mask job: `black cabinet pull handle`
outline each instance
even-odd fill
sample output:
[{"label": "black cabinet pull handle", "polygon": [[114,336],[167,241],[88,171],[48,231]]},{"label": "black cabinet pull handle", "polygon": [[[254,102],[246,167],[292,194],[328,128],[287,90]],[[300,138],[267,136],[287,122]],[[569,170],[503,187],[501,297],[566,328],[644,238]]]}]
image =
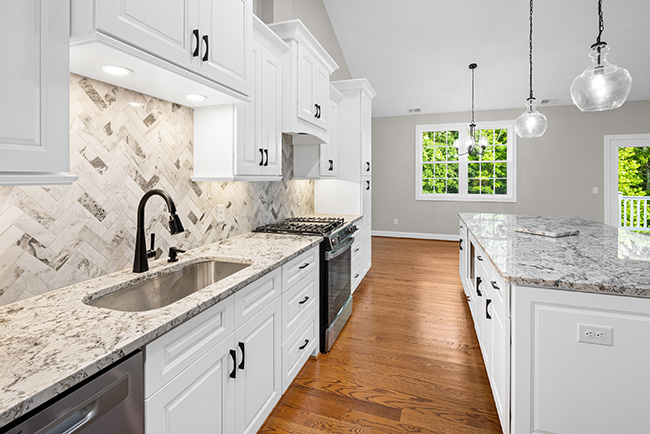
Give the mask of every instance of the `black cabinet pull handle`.
[{"label": "black cabinet pull handle", "polygon": [[305,349],[309,342],[309,339],[306,339],[304,344],[298,348],[300,349],[298,350],[302,350]]},{"label": "black cabinet pull handle", "polygon": [[239,344],[238,344],[242,354],[242,359],[238,367],[239,369],[244,370],[245,366],[245,343],[243,342],[239,342]]},{"label": "black cabinet pull handle", "polygon": [[316,111],[315,116],[318,119],[320,119],[321,115],[321,106],[319,104],[315,104]]},{"label": "black cabinet pull handle", "polygon": [[231,349],[230,352],[233,362],[233,368],[230,374],[229,373],[230,378],[236,378],[237,363],[236,362],[236,350]]},{"label": "black cabinet pull handle", "polygon": [[359,276],[359,274],[355,274],[354,277],[354,278],[358,278]]},{"label": "black cabinet pull handle", "polygon": [[482,295],[481,291],[480,290],[480,286],[482,282],[482,278],[478,276],[476,278],[476,290],[477,296],[481,297]]},{"label": "black cabinet pull handle", "polygon": [[355,248],[354,252],[357,252],[361,249],[358,247],[356,248]]},{"label": "black cabinet pull handle", "polygon": [[260,161],[259,166],[263,166],[264,160],[264,153],[263,148],[259,148],[260,154],[261,154],[261,158]]},{"label": "black cabinet pull handle", "polygon": [[266,158],[266,162],[265,160],[264,166],[268,166],[269,158],[268,149],[264,149],[264,153]]},{"label": "black cabinet pull handle", "polygon": [[202,39],[203,39],[205,46],[205,51],[202,60],[205,61],[203,62],[208,61],[209,55],[209,39],[208,35],[204,35]]},{"label": "black cabinet pull handle", "polygon": [[305,303],[309,300],[310,297],[309,296],[305,296],[305,298],[301,301],[298,303],[301,305]]},{"label": "black cabinet pull handle", "polygon": [[370,162],[366,162],[367,167],[366,170],[368,173],[370,170]]},{"label": "black cabinet pull handle", "polygon": [[311,264],[309,263],[305,263],[297,268],[302,269],[303,269],[309,266]]},{"label": "black cabinet pull handle", "polygon": [[463,248],[463,239],[460,239],[459,242],[459,248],[462,252]]},{"label": "black cabinet pull handle", "polygon": [[192,33],[195,39],[195,48],[192,54],[192,57],[198,57],[199,53],[200,41],[199,35],[199,31],[198,29],[194,29]]},{"label": "black cabinet pull handle", "polygon": [[499,286],[498,286],[496,281],[491,281],[491,286],[492,284],[493,289],[498,290],[500,290]]},{"label": "black cabinet pull handle", "polygon": [[329,169],[327,170],[332,171],[333,171],[333,167],[334,163],[333,160],[328,160],[329,162]]},{"label": "black cabinet pull handle", "polygon": [[483,260],[482,256],[478,255],[477,258],[479,261],[483,261]]},{"label": "black cabinet pull handle", "polygon": [[492,301],[491,299],[486,299],[486,319],[492,319],[492,318],[489,312],[489,307]]},{"label": "black cabinet pull handle", "polygon": [[367,184],[366,186],[366,190],[370,190],[370,181],[367,180],[366,182]]}]

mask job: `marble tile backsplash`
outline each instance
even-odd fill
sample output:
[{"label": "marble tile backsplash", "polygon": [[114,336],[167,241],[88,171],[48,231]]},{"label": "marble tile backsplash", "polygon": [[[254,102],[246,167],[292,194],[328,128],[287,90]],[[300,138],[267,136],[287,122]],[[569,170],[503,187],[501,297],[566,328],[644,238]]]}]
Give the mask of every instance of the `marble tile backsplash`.
[{"label": "marble tile backsplash", "polygon": [[[276,182],[192,182],[193,110],[189,108],[84,77],[72,74],[70,78],[71,92],[71,171],[80,178],[71,186],[0,187],[0,306],[108,273],[131,267],[134,252],[136,210],[143,192],[153,188],[164,189],[174,199],[186,231],[173,237],[169,232],[164,202],[153,197],[146,206],[147,234],[156,233],[158,255],[166,254],[169,246],[194,248],[252,230],[257,226],[290,216],[308,214],[314,211],[313,181],[290,180],[292,171],[292,148],[290,136],[283,136],[283,180]],[[217,223],[217,204],[226,205],[226,222]]]}]

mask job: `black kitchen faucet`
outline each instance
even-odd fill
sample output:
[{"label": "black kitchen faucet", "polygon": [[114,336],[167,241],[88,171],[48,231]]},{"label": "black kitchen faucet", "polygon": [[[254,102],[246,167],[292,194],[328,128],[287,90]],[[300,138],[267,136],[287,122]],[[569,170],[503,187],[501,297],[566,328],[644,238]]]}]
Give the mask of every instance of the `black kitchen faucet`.
[{"label": "black kitchen faucet", "polygon": [[169,227],[172,235],[184,232],[184,228],[178,215],[177,214],[175,204],[169,195],[165,192],[159,189],[153,189],[144,194],[139,204],[137,214],[137,228],[136,235],[135,254],[133,266],[133,272],[139,273],[148,271],[148,257],[155,257],[154,240],[154,234],[152,234],[152,242],[151,251],[148,252],[146,247],[144,223],[145,221],[145,206],[148,199],[155,195],[161,196],[166,202],[170,214],[169,221]]}]

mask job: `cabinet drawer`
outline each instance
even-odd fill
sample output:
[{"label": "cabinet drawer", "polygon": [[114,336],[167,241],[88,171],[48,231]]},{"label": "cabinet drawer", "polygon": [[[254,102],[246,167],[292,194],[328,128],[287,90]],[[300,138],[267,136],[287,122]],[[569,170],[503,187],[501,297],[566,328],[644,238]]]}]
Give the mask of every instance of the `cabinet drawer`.
[{"label": "cabinet drawer", "polygon": [[[354,269],[356,264],[358,264],[360,260],[363,248],[363,244],[361,240],[360,236],[355,236],[355,238],[351,248],[352,268]],[[359,232],[358,235],[362,235]]]},{"label": "cabinet drawer", "polygon": [[491,267],[490,274],[490,280],[488,283],[493,296],[496,309],[502,317],[510,317],[509,312],[509,285],[500,275],[496,268]]},{"label": "cabinet drawer", "polygon": [[318,304],[319,290],[319,277],[318,270],[313,270],[310,274],[306,276],[282,295],[283,343],[295,332],[297,328]]},{"label": "cabinet drawer", "polygon": [[235,329],[234,320],[234,297],[229,297],[222,301],[152,342],[145,347],[145,398],[149,397],[164,385],[170,381],[229,335]]},{"label": "cabinet drawer", "polygon": [[290,337],[283,346],[283,380],[282,384],[284,393],[307,360],[310,355],[318,345],[318,312],[315,308],[306,319]]},{"label": "cabinet drawer", "polygon": [[281,292],[281,273],[280,269],[276,269],[234,294],[235,303],[234,307],[235,317],[235,328],[237,328],[264,308],[275,298],[279,296]]},{"label": "cabinet drawer", "polygon": [[319,247],[317,246],[300,255],[282,266],[282,274],[283,288],[286,290],[290,288],[313,270],[319,268]]}]

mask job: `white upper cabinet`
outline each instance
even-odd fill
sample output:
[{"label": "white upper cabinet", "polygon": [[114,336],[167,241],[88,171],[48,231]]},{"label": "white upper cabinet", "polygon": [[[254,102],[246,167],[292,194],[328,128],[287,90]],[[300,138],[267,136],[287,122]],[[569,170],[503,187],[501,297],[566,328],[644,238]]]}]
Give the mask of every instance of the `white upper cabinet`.
[{"label": "white upper cabinet", "polygon": [[282,175],[282,87],[283,59],[289,47],[261,21],[254,16],[254,38],[251,49],[250,75],[252,79],[252,92],[253,102],[234,106],[198,108],[194,110],[194,180],[217,180],[222,181],[245,180],[259,181],[264,180],[280,180]]},{"label": "white upper cabinet", "polygon": [[293,179],[299,179],[336,178],[338,173],[339,159],[339,154],[338,145],[339,141],[338,132],[338,103],[344,97],[334,86],[329,85],[328,118],[328,131],[329,139],[328,143],[315,144],[312,137],[300,135],[294,137],[293,141],[294,147],[294,152]]},{"label": "white upper cabinet", "polygon": [[0,49],[8,64],[0,70],[0,94],[3,102],[0,106],[0,185],[61,184],[70,184],[77,176],[63,174],[69,170],[70,159],[69,146],[69,77],[68,52],[69,4],[67,0],[53,0],[45,2],[38,0],[9,0],[2,3],[0,17]]},{"label": "white upper cabinet", "polygon": [[285,62],[285,70],[284,81],[286,96],[283,106],[283,132],[295,135],[301,135],[302,143],[321,144],[329,141],[328,127],[329,89],[329,80],[331,73],[339,67],[299,19],[290,21],[272,24],[268,26],[290,46],[290,53]]},{"label": "white upper cabinet", "polygon": [[[191,107],[220,105],[248,101],[252,86],[250,72],[252,33],[252,0],[71,0],[71,53],[70,67],[73,72]],[[133,70],[128,76],[111,76],[102,70],[104,65],[117,65]],[[203,101],[190,101],[184,97],[189,94],[197,94],[206,97]]]}]

